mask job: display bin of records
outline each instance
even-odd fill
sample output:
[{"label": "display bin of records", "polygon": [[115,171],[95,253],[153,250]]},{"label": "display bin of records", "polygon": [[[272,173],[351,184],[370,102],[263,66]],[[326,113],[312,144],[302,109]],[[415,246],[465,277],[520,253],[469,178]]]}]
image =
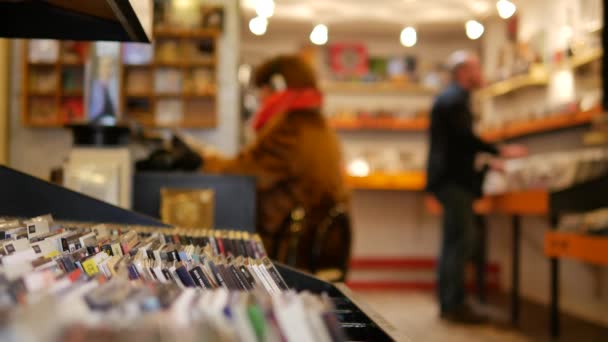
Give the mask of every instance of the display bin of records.
[{"label": "display bin of records", "polygon": [[562,190],[550,193],[549,198],[549,207],[551,215],[558,215],[568,213],[585,212],[608,207],[608,196],[605,195],[608,190],[608,176],[605,176],[578,184]]},{"label": "display bin of records", "polygon": [[[370,341],[403,340],[389,324],[362,303],[342,284],[331,284],[269,260],[258,236],[249,232],[229,230],[187,230],[163,226],[152,218],[107,204],[1,166],[0,177],[4,201],[0,205],[1,270],[0,277],[0,339],[4,341],[93,341],[97,340],[130,341],[148,340],[169,341],[185,341],[205,339],[217,341]],[[62,217],[47,215],[30,218],[32,212],[53,214],[56,209]],[[50,210],[41,212],[46,204]]]},{"label": "display bin of records", "polygon": [[56,219],[73,221],[108,222],[137,225],[160,226],[166,225],[151,217],[121,208],[43,180],[4,166],[0,166],[0,187],[4,196],[0,196],[0,216],[33,217],[51,212]]},{"label": "display bin of records", "polygon": [[[603,228],[604,215],[600,212],[608,207],[608,198],[606,194],[608,190],[608,176],[604,175],[549,194],[549,210],[551,222],[551,231],[545,235],[545,252],[550,259],[550,304],[549,308],[550,330],[552,337],[558,337],[560,330],[560,259],[565,257],[602,265],[602,256],[606,254],[602,242],[603,237],[594,235],[591,229],[595,224],[600,224],[598,228]],[[559,233],[559,221],[569,215],[581,216],[578,227],[571,228],[582,230],[571,235],[579,245],[571,246],[572,239],[564,239]],[[569,217],[572,219],[579,220],[577,217]]]}]

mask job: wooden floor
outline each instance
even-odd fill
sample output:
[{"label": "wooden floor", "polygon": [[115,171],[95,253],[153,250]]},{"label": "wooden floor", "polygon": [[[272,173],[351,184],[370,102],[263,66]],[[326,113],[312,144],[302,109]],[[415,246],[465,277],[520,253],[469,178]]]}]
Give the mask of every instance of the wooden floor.
[{"label": "wooden floor", "polygon": [[[355,293],[358,297],[367,303],[375,310],[382,315],[400,331],[402,335],[408,337],[412,342],[423,341],[448,341],[452,342],[489,341],[495,342],[508,341],[553,341],[548,335],[548,314],[546,308],[529,302],[522,303],[522,307],[520,323],[516,329],[509,323],[508,306],[508,300],[506,296],[496,295],[490,299],[490,305],[485,309],[492,318],[493,324],[472,327],[452,324],[439,320],[437,306],[432,292],[411,292],[407,291],[391,292],[364,292]],[[608,327],[603,327],[568,316],[562,315],[562,334],[560,338],[554,341],[601,342],[608,341]]]}]

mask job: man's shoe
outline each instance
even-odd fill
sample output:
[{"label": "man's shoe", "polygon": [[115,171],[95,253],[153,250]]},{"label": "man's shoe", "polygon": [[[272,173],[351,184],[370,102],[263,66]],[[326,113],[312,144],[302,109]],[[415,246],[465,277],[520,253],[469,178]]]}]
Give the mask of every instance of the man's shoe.
[{"label": "man's shoe", "polygon": [[467,324],[472,325],[479,324],[483,324],[488,322],[487,316],[480,314],[476,312],[468,305],[464,305],[458,309],[446,312],[441,312],[441,318],[447,321],[458,324]]}]

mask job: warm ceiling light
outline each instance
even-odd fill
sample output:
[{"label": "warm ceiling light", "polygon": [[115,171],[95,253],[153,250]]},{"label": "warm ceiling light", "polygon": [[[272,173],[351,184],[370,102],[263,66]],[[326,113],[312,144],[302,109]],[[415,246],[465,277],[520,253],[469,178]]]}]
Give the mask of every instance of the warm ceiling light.
[{"label": "warm ceiling light", "polygon": [[483,25],[479,22],[475,20],[470,20],[465,23],[466,33],[467,37],[472,40],[475,40],[479,38],[483,35],[485,29]]},{"label": "warm ceiling light", "polygon": [[507,19],[511,17],[515,14],[516,10],[516,5],[512,2],[508,0],[499,0],[496,4],[499,16],[504,19]]},{"label": "warm ceiling light", "polygon": [[255,5],[255,10],[258,16],[260,17],[267,18],[272,17],[274,13],[275,5],[274,0],[256,0]]},{"label": "warm ceiling light", "polygon": [[371,170],[370,171],[370,166],[368,162],[365,160],[361,158],[356,158],[349,163],[347,167],[347,173],[352,176],[359,177],[365,177],[369,175]]},{"label": "warm ceiling light", "polygon": [[417,34],[416,30],[412,27],[407,27],[402,30],[400,37],[400,41],[403,46],[408,47],[413,47],[417,42]]},{"label": "warm ceiling light", "polygon": [[252,33],[259,36],[265,34],[267,29],[268,22],[266,18],[257,16],[251,19],[249,23],[249,28]]},{"label": "warm ceiling light", "polygon": [[323,45],[327,43],[328,39],[328,29],[326,25],[320,24],[315,26],[310,35],[310,39],[313,44],[318,45]]}]

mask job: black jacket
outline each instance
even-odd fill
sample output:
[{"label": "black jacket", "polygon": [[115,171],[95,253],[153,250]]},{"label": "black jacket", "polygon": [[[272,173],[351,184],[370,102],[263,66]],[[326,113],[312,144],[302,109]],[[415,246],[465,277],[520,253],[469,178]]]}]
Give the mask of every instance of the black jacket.
[{"label": "black jacket", "polygon": [[430,146],[427,167],[427,190],[434,193],[443,185],[450,183],[460,185],[475,194],[480,195],[483,172],[476,172],[474,166],[475,157],[478,152],[498,153],[496,147],[481,140],[473,131],[473,117],[470,107],[470,93],[458,85],[453,83],[444,90],[436,99],[431,112],[430,137]]}]

